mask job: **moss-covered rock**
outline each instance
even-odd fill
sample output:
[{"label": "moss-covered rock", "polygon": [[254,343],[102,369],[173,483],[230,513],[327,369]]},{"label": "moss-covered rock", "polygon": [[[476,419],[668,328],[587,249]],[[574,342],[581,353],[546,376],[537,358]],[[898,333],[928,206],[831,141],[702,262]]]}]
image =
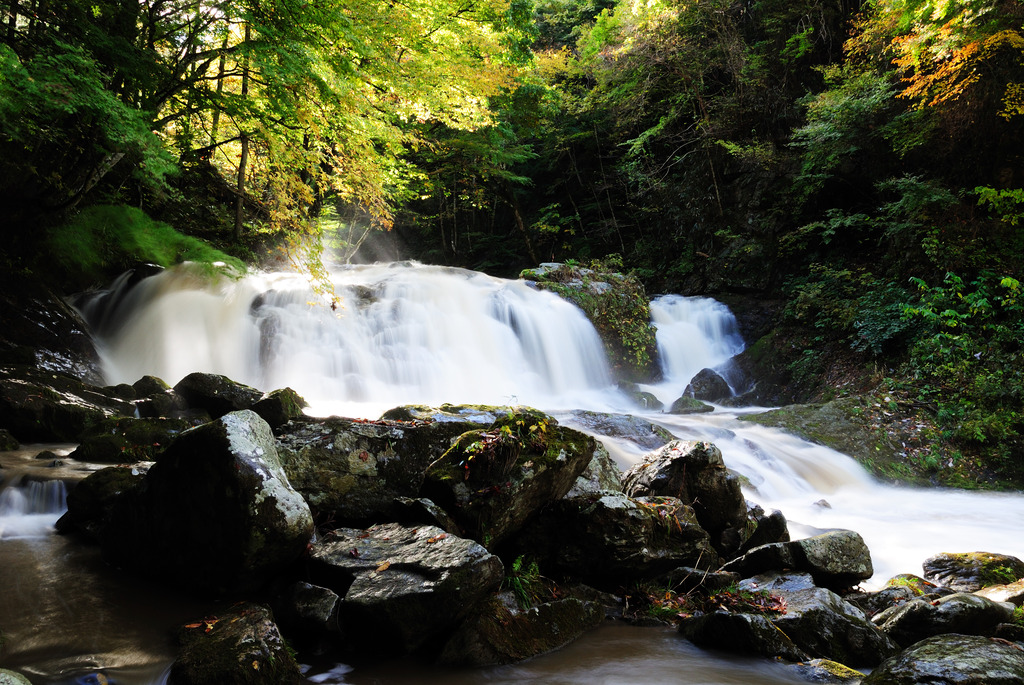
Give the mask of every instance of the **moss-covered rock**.
[{"label": "moss-covered rock", "polygon": [[0,429],[0,451],[5,451],[14,450],[18,448],[20,444],[18,440],[6,429]]},{"label": "moss-covered rock", "polygon": [[57,521],[58,532],[67,533],[76,532],[95,542],[102,544],[107,537],[115,537],[112,524],[120,511],[124,500],[144,487],[144,474],[138,469],[126,467],[108,467],[95,472],[81,481],[68,493],[67,500],[68,511]]},{"label": "moss-covered rock", "polygon": [[840,685],[859,685],[865,674],[838,662],[827,659],[814,659],[798,664],[793,667],[802,680],[813,683],[824,683]]},{"label": "moss-covered rock", "polygon": [[423,494],[444,508],[470,537],[491,548],[514,533],[541,508],[565,496],[596,455],[597,443],[592,436],[558,425],[554,419],[534,410],[518,409],[500,418],[487,429],[470,431],[458,437],[451,448],[431,464],[427,471]]},{"label": "moss-covered rock", "polygon": [[544,264],[537,268],[523,271],[519,277],[532,282],[541,288],[552,291],[580,307],[594,325],[602,339],[612,367],[618,379],[635,382],[652,382],[660,375],[654,327],[651,323],[649,301],[642,285],[635,277],[619,273],[599,263],[594,263],[590,269],[568,264]]},{"label": "moss-covered rock", "polygon": [[778,657],[792,661],[805,661],[808,657],[783,631],[778,629],[769,618],[761,615],[746,613],[732,613],[725,611],[716,611],[683,620],[679,625],[679,630],[682,635],[698,646],[748,654],[755,654],[771,658]]},{"label": "moss-covered rock", "polygon": [[195,372],[186,376],[174,386],[173,390],[187,401],[190,407],[205,410],[212,418],[218,418],[230,412],[251,408],[265,396],[261,391],[218,374]]},{"label": "moss-covered rock", "polygon": [[5,366],[0,369],[0,424],[21,442],[76,442],[87,431],[105,419],[114,416],[134,416],[135,408],[131,403],[122,399],[111,389],[89,385],[69,376],[43,371],[26,366]]},{"label": "moss-covered rock", "polygon": [[80,461],[113,464],[156,460],[170,442],[182,432],[197,425],[196,422],[183,419],[163,418],[138,418],[120,417],[106,419],[94,426],[81,437],[81,443],[69,456]]},{"label": "moss-covered rock", "polygon": [[692,397],[684,396],[675,400],[667,413],[678,415],[684,415],[698,413],[708,413],[714,411],[714,407],[698,399]]},{"label": "moss-covered rock", "polygon": [[272,429],[276,429],[291,420],[303,416],[303,409],[309,405],[296,391],[290,388],[282,388],[265,394],[251,406],[251,409],[268,423]]},{"label": "moss-covered rock", "polygon": [[928,580],[956,591],[965,592],[974,592],[988,586],[1012,583],[1024,577],[1024,561],[1012,556],[985,552],[973,552],[971,553],[944,553],[933,556],[923,562],[924,577]]},{"label": "moss-covered rock", "polygon": [[862,685],[916,685],[920,683],[941,683],[945,685],[1018,685],[1024,681],[1024,652],[1016,645],[978,636],[951,634],[925,639],[878,666],[862,681]]},{"label": "moss-covered rock", "polygon": [[206,617],[184,626],[178,632],[178,656],[171,668],[168,682],[174,685],[282,685],[301,682],[300,670],[273,620],[273,616],[267,607],[245,601],[214,617]]},{"label": "moss-covered rock", "polygon": [[997,625],[1011,620],[1012,610],[1003,604],[970,593],[954,593],[933,601],[917,598],[878,614],[874,619],[881,629],[899,644],[906,647],[928,637],[948,633],[971,635],[992,635]]}]

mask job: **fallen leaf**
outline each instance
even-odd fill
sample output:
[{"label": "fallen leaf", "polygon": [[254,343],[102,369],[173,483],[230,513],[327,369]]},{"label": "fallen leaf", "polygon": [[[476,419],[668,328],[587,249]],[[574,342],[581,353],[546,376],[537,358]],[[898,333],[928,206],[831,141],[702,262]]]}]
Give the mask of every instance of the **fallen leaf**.
[{"label": "fallen leaf", "polygon": [[427,539],[427,543],[434,543],[441,540],[445,539],[448,535],[446,533],[442,533],[438,535]]},{"label": "fallen leaf", "polygon": [[391,566],[390,561],[386,561],[379,566],[378,566],[376,570],[377,572],[381,572],[386,570]]}]

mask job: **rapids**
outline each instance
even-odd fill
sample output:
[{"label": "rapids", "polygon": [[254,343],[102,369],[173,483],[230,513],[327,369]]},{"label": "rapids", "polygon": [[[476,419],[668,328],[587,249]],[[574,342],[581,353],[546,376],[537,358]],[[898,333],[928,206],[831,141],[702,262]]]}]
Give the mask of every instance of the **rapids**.
[{"label": "rapids", "polygon": [[[98,334],[108,383],[132,382],[149,373],[173,384],[192,371],[216,372],[267,391],[290,385],[311,403],[308,414],[376,418],[385,409],[404,404],[476,403],[533,405],[572,425],[571,409],[635,414],[664,426],[679,438],[709,440],[722,450],[727,466],[745,479],[745,497],[767,509],[783,510],[795,538],[831,528],[848,528],[862,533],[872,553],[876,574],[865,586],[877,586],[898,572],[921,573],[921,561],[937,552],[992,551],[1024,557],[1024,495],[890,487],[872,480],[850,457],[778,431],[742,421],[742,414],[759,410],[717,408],[712,414],[678,416],[643,410],[614,385],[598,336],[581,311],[552,294],[533,289],[526,282],[503,280],[470,271],[405,263],[339,268],[332,279],[342,304],[336,309],[295,274],[258,274],[210,285],[187,269],[172,269],[131,286],[128,279],[80,306]],[[23,598],[0,600],[0,623],[15,653],[0,653],[0,667],[24,668],[39,683],[63,682],[68,673],[89,673],[94,661],[114,669],[120,683],[160,682],[170,651],[147,617],[154,606],[162,630],[191,618],[162,591],[131,580],[131,601],[115,589],[91,552],[77,552],[49,532],[62,507],[32,488],[33,478],[8,479],[0,493],[0,565],[17,571]],[[717,658],[663,633],[641,633],[621,628],[597,631],[566,650],[521,665],[474,674],[489,682],[675,682],[680,668],[691,683],[797,682],[796,678],[767,661]],[[742,379],[731,368],[730,359],[744,348],[731,312],[715,300],[666,295],[651,302],[665,381],[645,388],[669,405],[701,368],[716,368],[736,390],[755,379]],[[314,682],[435,682],[443,678],[385,665],[361,671],[327,663],[311,673]],[[623,469],[643,457],[630,443],[602,438]],[[66,630],[82,631],[90,612],[95,618],[94,644],[81,647],[83,635],[64,636]],[[64,594],[64,606],[37,607],[45,588]],[[26,652],[15,647],[41,631],[54,633]],[[143,656],[121,657],[125,640]],[[69,645],[65,660],[60,653],[62,639]]]}]

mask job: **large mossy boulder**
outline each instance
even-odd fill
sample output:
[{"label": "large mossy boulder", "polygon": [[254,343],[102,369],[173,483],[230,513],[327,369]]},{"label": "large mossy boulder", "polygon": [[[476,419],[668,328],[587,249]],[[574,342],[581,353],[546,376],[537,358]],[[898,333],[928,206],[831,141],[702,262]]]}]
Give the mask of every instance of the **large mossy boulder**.
[{"label": "large mossy boulder", "polygon": [[602,605],[573,598],[566,598],[544,603],[525,609],[519,607],[509,592],[495,595],[481,604],[447,641],[438,655],[437,661],[443,665],[478,667],[514,663],[555,650],[579,638],[583,633],[596,627],[604,620],[605,612]]},{"label": "large mossy boulder", "polygon": [[466,431],[486,425],[472,421],[435,421],[386,419],[371,421],[333,417],[322,419],[304,417],[286,423],[278,429],[277,444],[281,461],[293,487],[300,492],[320,519],[330,521],[339,526],[366,525],[378,520],[400,520],[402,516],[400,499],[419,499],[428,466],[450,448],[452,440]]},{"label": "large mossy boulder", "polygon": [[313,545],[309,567],[313,582],[337,593],[342,599],[338,609],[339,623],[344,634],[367,650],[395,653],[412,652],[436,635],[453,627],[472,612],[480,601],[497,589],[503,578],[504,569],[500,560],[474,541],[449,534],[434,526],[407,526],[399,524],[379,524],[366,529],[343,528],[328,532],[324,540]]},{"label": "large mossy boulder", "polygon": [[80,461],[115,464],[155,460],[175,437],[198,424],[185,419],[163,418],[140,418],[118,417],[104,420],[91,428],[80,438],[81,442],[69,456]]},{"label": "large mossy boulder", "polygon": [[606,413],[582,410],[578,410],[571,413],[568,418],[562,420],[562,424],[599,436],[604,436],[625,440],[646,451],[657,450],[677,438],[666,429],[645,419],[627,414]]},{"label": "large mossy boulder", "polygon": [[712,444],[699,441],[677,441],[669,443],[663,447],[650,453],[623,475],[622,481],[623,491],[631,497],[648,496],[666,496],[677,497],[692,507],[700,524],[709,534],[713,545],[723,554],[728,554],[739,547],[746,522],[746,503],[742,494],[739,479],[726,469],[720,450]]},{"label": "large mossy boulder", "polygon": [[100,387],[89,385],[75,378],[58,373],[39,370],[28,366],[0,366],[0,428],[5,428],[22,443],[35,442],[76,442],[87,432],[107,418],[133,416],[136,410],[131,403],[132,397],[125,398],[120,388]]},{"label": "large mossy boulder", "polygon": [[178,634],[178,655],[170,670],[168,681],[169,685],[284,685],[302,682],[300,670],[273,620],[273,616],[267,607],[249,602],[236,605],[214,617],[205,617],[180,628]]},{"label": "large mossy boulder", "polygon": [[681,567],[712,569],[718,565],[719,557],[711,545],[706,531],[700,527],[693,509],[678,499],[665,497],[630,498],[620,492],[604,492],[565,498],[547,507],[516,538],[511,545],[516,552],[536,559],[546,575],[574,580],[599,588],[614,591],[641,580],[653,579]]},{"label": "large mossy boulder", "polygon": [[534,269],[524,270],[519,276],[541,289],[552,291],[580,307],[593,324],[601,338],[614,373],[618,380],[646,383],[657,380],[660,373],[654,327],[651,323],[649,300],[640,281],[633,276],[616,272],[598,263],[589,268],[565,264],[545,263]]},{"label": "large mossy boulder", "polygon": [[1012,556],[983,552],[970,553],[944,553],[933,556],[923,562],[923,575],[927,580],[959,592],[974,592],[990,586],[1012,583],[1024,577],[1024,561]]},{"label": "large mossy boulder", "polygon": [[175,393],[186,400],[190,407],[204,410],[215,419],[232,412],[251,408],[264,397],[264,393],[252,387],[236,382],[225,376],[211,373],[195,372],[186,376],[173,387]]},{"label": "large mossy boulder", "polygon": [[1007,605],[968,593],[955,593],[931,601],[917,598],[886,610],[875,616],[873,620],[881,629],[900,645],[907,647],[925,638],[948,633],[971,635],[993,635],[998,625],[1011,620],[1013,612]]},{"label": "large mossy boulder", "polygon": [[112,545],[123,541],[119,533],[122,522],[116,518],[127,510],[126,501],[132,499],[144,487],[145,475],[139,469],[127,467],[108,467],[92,473],[81,481],[68,493],[67,500],[68,511],[56,522],[57,530],[62,533],[79,533],[91,541],[101,544],[110,537]]},{"label": "large mossy boulder", "polygon": [[978,636],[949,634],[932,637],[921,641],[881,664],[862,681],[862,685],[917,685],[923,683],[932,683],[946,685],[1018,685],[1024,681],[1024,650],[1012,643]]},{"label": "large mossy boulder", "polygon": [[591,463],[598,449],[597,441],[589,435],[558,425],[554,419],[535,410],[521,408],[501,418],[485,430],[470,431],[458,437],[453,446],[428,467],[422,494],[446,510],[467,534],[490,549],[515,533],[543,507],[563,498]]}]

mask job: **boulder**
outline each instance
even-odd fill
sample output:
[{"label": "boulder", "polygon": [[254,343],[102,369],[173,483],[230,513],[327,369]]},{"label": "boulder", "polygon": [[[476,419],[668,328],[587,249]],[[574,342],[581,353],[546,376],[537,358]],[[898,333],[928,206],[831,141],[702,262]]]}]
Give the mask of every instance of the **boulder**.
[{"label": "boulder", "polygon": [[897,644],[868,620],[860,609],[845,601],[832,591],[818,587],[790,591],[776,587],[770,590],[786,600],[786,614],[772,618],[774,625],[791,638],[795,644],[810,655],[857,666],[874,666],[899,651]]},{"label": "boulder", "polygon": [[865,674],[837,662],[825,659],[814,659],[803,663],[797,664],[793,668],[804,682],[846,685],[859,685]]},{"label": "boulder", "polygon": [[478,667],[515,663],[559,648],[575,640],[585,632],[600,625],[606,616],[603,606],[595,602],[585,602],[575,598],[567,598],[544,603],[525,609],[518,607],[510,592],[493,596],[479,607],[455,632],[440,651],[438,662],[444,665]]},{"label": "boulder", "polygon": [[454,405],[445,403],[437,407],[422,405],[405,405],[388,410],[381,415],[381,419],[387,421],[418,422],[449,423],[467,424],[461,432],[475,428],[483,428],[491,425],[500,418],[521,408],[509,406],[479,405]]},{"label": "boulder", "polygon": [[1001,585],[989,586],[973,593],[996,602],[1009,602],[1018,607],[1024,605],[1024,579],[1012,583]]},{"label": "boulder", "polygon": [[646,450],[657,449],[676,439],[668,430],[641,418],[626,414],[616,414],[579,410],[571,413],[568,418],[562,420],[563,424],[578,428],[593,435],[624,439]]},{"label": "boulder", "polygon": [[957,593],[931,601],[918,598],[879,613],[874,619],[881,629],[899,644],[906,647],[925,638],[941,634],[954,633],[969,635],[992,635],[998,624],[1010,621],[1013,612],[1007,605],[968,593]]},{"label": "boulder", "polygon": [[175,393],[185,399],[190,407],[204,410],[215,419],[232,412],[250,408],[263,398],[263,393],[255,388],[236,382],[225,376],[211,373],[194,372],[188,375],[176,384],[173,389]]},{"label": "boulder", "polygon": [[953,634],[947,634],[928,638],[913,645],[900,654],[885,661],[864,678],[861,685],[917,685],[921,683],[940,683],[944,685],[1018,685],[1024,681],[1024,651],[1019,646],[984,637]]},{"label": "boulder", "polygon": [[56,523],[57,532],[66,533],[78,532],[93,542],[102,544],[106,538],[119,539],[113,530],[121,524],[116,517],[124,502],[144,487],[145,475],[138,468],[118,467],[108,467],[92,473],[76,485],[67,495],[67,511]]},{"label": "boulder", "polygon": [[379,524],[366,529],[343,528],[329,532],[323,541],[313,545],[309,570],[314,582],[330,589],[343,598],[339,608],[339,619],[342,629],[349,638],[363,644],[365,649],[398,652],[411,652],[442,631],[450,629],[469,614],[482,599],[497,589],[503,579],[503,566],[500,560],[474,541],[449,534],[434,526],[411,527],[398,524]]},{"label": "boulder", "polygon": [[739,573],[746,577],[772,570],[779,571],[787,569],[811,573],[817,584],[842,590],[872,576],[873,570],[869,551],[861,536],[854,531],[836,530],[801,540],[768,544],[753,548],[742,556],[727,563],[723,569]]},{"label": "boulder", "polygon": [[741,544],[734,554],[741,555],[756,547],[777,542],[790,542],[790,537],[787,520],[781,511],[775,510],[768,514],[758,505],[747,502],[746,526],[740,533]]},{"label": "boulder", "polygon": [[804,661],[809,658],[785,633],[777,628],[769,618],[757,614],[717,611],[686,619],[679,623],[679,632],[693,643],[702,647],[719,649],[747,654],[755,654],[771,658],[779,657],[791,661]]},{"label": "boulder", "polygon": [[118,417],[105,419],[84,433],[79,445],[69,456],[77,460],[87,462],[116,464],[155,460],[172,440],[184,431],[195,426],[193,422],[184,419],[162,418],[134,418]]},{"label": "boulder", "polygon": [[69,376],[39,370],[25,366],[0,366],[0,424],[22,443],[37,442],[77,442],[84,433],[107,418],[115,416],[133,416],[135,409],[131,403],[120,398],[114,389],[92,386]]},{"label": "boulder", "polygon": [[292,489],[279,461],[273,436],[267,423],[247,409],[182,433],[166,450],[138,487],[120,496],[105,528],[99,533],[106,555],[119,563],[161,576],[179,585],[206,592],[243,591],[259,587],[305,552],[313,531],[312,515],[300,494]]},{"label": "boulder", "polygon": [[0,668],[0,685],[31,685],[31,681],[20,673],[6,669]]},{"label": "boulder", "polygon": [[988,586],[1011,583],[1024,578],[1024,561],[1012,556],[982,552],[971,553],[942,553],[929,558],[923,563],[924,577],[933,582],[959,592],[974,592]]},{"label": "boulder", "polygon": [[6,429],[0,429],[0,451],[5,451],[16,450],[20,445],[19,441]]},{"label": "boulder", "polygon": [[276,429],[293,419],[303,416],[303,409],[309,405],[296,391],[290,388],[282,388],[265,394],[251,406],[251,409],[267,422],[272,429]]},{"label": "boulder", "polygon": [[0,269],[0,309],[3,313],[3,325],[0,329],[0,365],[15,364],[32,366],[42,372],[62,374],[95,385],[102,384],[101,362],[88,326],[77,311],[56,292],[38,280],[6,269]]},{"label": "boulder", "polygon": [[328,647],[330,641],[340,639],[341,631],[338,617],[341,597],[331,589],[300,581],[289,585],[274,601],[273,607],[277,622],[288,636],[289,640],[318,653]]},{"label": "boulder", "polygon": [[209,413],[201,409],[190,409],[188,401],[172,389],[162,379],[152,376],[144,376],[133,384],[137,398],[135,405],[139,416],[143,418],[190,418],[198,423],[210,420]]},{"label": "boulder", "polygon": [[708,533],[715,548],[725,555],[739,547],[739,532],[744,528],[746,516],[746,504],[741,492],[739,479],[726,470],[720,450],[712,444],[698,441],[674,441],[646,455],[643,460],[627,471],[622,478],[623,492],[632,497],[651,495],[677,497],[693,507],[699,523]]},{"label": "boulder", "polygon": [[709,542],[708,533],[700,527],[692,508],[675,498],[657,497],[632,499],[620,492],[609,492],[565,498],[547,507],[511,543],[512,550],[536,559],[546,574],[571,578],[595,587],[612,591],[640,580],[658,577],[684,565],[704,569],[716,568],[719,558]]},{"label": "boulder", "polygon": [[682,396],[674,401],[670,407],[667,413],[678,415],[685,415],[699,413],[708,413],[714,411],[714,407],[700,400],[686,396]]},{"label": "boulder", "polygon": [[232,607],[227,611],[183,626],[178,633],[178,655],[170,670],[168,684],[173,685],[274,685],[301,682],[300,670],[273,620],[270,610],[264,606],[245,601]]},{"label": "boulder", "polygon": [[604,445],[598,442],[595,449],[594,455],[590,463],[577,479],[567,496],[577,496],[597,493],[601,491],[621,491],[621,471],[612,459]]},{"label": "boulder", "polygon": [[595,438],[578,431],[560,426],[553,419],[533,410],[522,410],[501,418],[488,429],[470,431],[460,436],[451,448],[431,464],[427,471],[422,493],[447,511],[468,536],[491,548],[514,534],[543,507],[564,497],[593,459],[598,448]]},{"label": "boulder", "polygon": [[333,417],[322,419],[303,417],[289,422],[278,429],[277,446],[283,466],[294,488],[300,492],[320,519],[333,522],[335,526],[367,525],[377,520],[395,520],[399,515],[396,499],[419,499],[427,467],[449,448],[452,439],[468,429],[466,423],[385,420],[371,421]]},{"label": "boulder", "polygon": [[709,368],[704,368],[689,382],[683,392],[683,396],[709,402],[716,402],[731,397],[733,393],[731,386],[717,371]]}]

